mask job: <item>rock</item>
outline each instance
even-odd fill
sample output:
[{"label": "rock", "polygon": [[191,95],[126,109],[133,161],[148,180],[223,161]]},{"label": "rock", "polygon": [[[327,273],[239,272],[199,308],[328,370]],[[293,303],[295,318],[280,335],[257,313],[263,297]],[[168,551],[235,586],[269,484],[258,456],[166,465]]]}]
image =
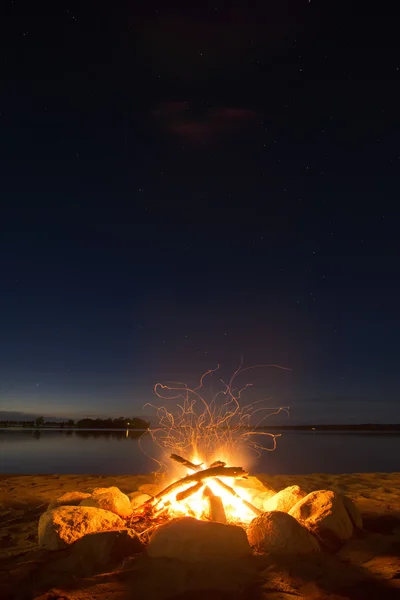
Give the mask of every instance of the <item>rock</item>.
[{"label": "rock", "polygon": [[340,497],[346,510],[351,521],[354,527],[360,530],[364,529],[363,528],[363,521],[360,512],[354,502],[346,495],[340,494]]},{"label": "rock", "polygon": [[75,491],[77,492],[68,492],[59,497],[51,502],[46,510],[52,510],[57,507],[65,505],[72,506],[78,506],[82,500],[88,498],[92,494],[81,492]]},{"label": "rock", "polygon": [[117,528],[123,527],[124,523],[118,516],[111,512],[92,507],[72,506],[68,506],[64,505],[42,514],[39,520],[38,530],[39,544],[40,548],[51,550],[59,550],[73,543],[86,534]]},{"label": "rock", "polygon": [[126,518],[130,516],[132,512],[131,503],[127,495],[123,493],[116,487],[110,487],[105,491],[97,492],[81,501],[80,506],[85,506],[98,508],[112,512],[121,517]]},{"label": "rock", "polygon": [[109,492],[117,492],[121,491],[115,486],[110,486],[108,487],[101,487],[89,488],[85,490],[87,492],[91,494],[91,495],[95,495],[104,493]]},{"label": "rock", "polygon": [[295,518],[323,540],[334,543],[338,541],[344,541],[350,538],[353,532],[353,526],[339,494],[333,491],[322,490],[312,492],[296,504],[288,513]]},{"label": "rock", "polygon": [[235,482],[235,488],[243,488],[247,490],[251,493],[264,493],[270,491],[271,494],[276,493],[269,490],[257,477],[253,476],[248,476],[247,479],[237,479]]},{"label": "rock", "polygon": [[305,492],[302,491],[298,485],[294,485],[286,488],[277,493],[268,499],[264,503],[263,510],[267,512],[272,511],[279,511],[288,513],[293,506],[300,500],[306,496]]},{"label": "rock", "polygon": [[247,491],[247,495],[244,497],[261,510],[264,510],[264,504],[266,500],[275,495],[275,491],[266,488],[262,482],[258,478],[250,475],[247,479],[237,479],[235,482],[235,488],[240,488]]},{"label": "rock", "polygon": [[140,486],[139,486],[138,490],[142,493],[149,494],[147,495],[153,496],[157,494],[162,488],[159,485],[151,483],[147,483]]},{"label": "rock", "polygon": [[147,501],[147,500],[151,499],[151,496],[147,494],[143,493],[139,491],[137,491],[127,494],[127,495],[130,500],[132,510],[134,510],[139,507]]},{"label": "rock", "polygon": [[157,529],[151,537],[146,551],[151,558],[161,557],[191,562],[218,561],[228,561],[251,555],[251,550],[244,529],[239,526],[197,520],[191,517],[184,517],[173,520]]},{"label": "rock", "polygon": [[277,555],[301,555],[319,551],[320,547],[317,541],[306,528],[302,527],[296,519],[285,512],[277,511],[272,511],[263,513],[251,521],[247,531],[248,538],[251,545]]},{"label": "rock", "polygon": [[137,535],[132,529],[124,528],[88,534],[83,536],[72,545],[70,554],[71,560],[82,566],[81,573],[87,575],[95,573],[99,568],[112,565],[120,562],[125,558],[143,551],[144,546]]},{"label": "rock", "polygon": [[262,511],[265,511],[264,507],[267,502],[271,497],[275,495],[275,492],[265,491],[256,494],[250,499],[251,503],[255,506]]}]

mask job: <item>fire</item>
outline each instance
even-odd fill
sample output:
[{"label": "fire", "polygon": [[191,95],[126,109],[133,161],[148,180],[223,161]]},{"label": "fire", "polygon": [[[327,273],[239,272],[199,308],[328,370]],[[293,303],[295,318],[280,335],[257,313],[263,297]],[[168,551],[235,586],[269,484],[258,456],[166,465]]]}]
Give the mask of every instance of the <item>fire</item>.
[{"label": "fire", "polygon": [[[282,410],[288,413],[288,407],[266,408],[261,400],[251,403],[243,403],[242,395],[252,384],[234,387],[237,376],[250,369],[269,366],[289,370],[278,365],[257,365],[256,367],[238,368],[227,384],[219,378],[219,389],[207,398],[203,388],[205,377],[214,375],[219,368],[209,370],[201,377],[198,387],[190,388],[185,383],[156,384],[154,391],[163,402],[161,406],[149,405],[157,411],[158,426],[149,430],[152,439],[165,455],[158,461],[159,471],[169,473],[169,484],[146,503],[152,518],[167,514],[169,518],[181,516],[191,516],[196,518],[225,522],[249,523],[261,510],[252,503],[257,493],[250,485],[246,486],[247,472],[241,467],[229,466],[248,463],[250,456],[258,455],[265,450],[270,451],[275,450],[277,434],[267,433],[259,428],[268,416],[279,414]],[[182,467],[180,473],[172,472],[167,457]],[[172,401],[172,407],[168,409],[165,404]],[[264,445],[267,440],[273,443],[269,446]]]},{"label": "fire", "polygon": [[[190,516],[200,519],[210,519],[210,505],[209,496],[205,490],[210,490],[211,494],[214,498],[219,498],[224,510],[227,522],[235,522],[248,523],[255,517],[255,513],[244,504],[243,500],[250,503],[252,499],[252,494],[246,488],[235,485],[230,478],[225,477],[208,479],[197,491],[184,500],[178,501],[176,490],[165,496],[159,506],[160,510],[168,509],[169,515],[173,517],[184,516]],[[226,490],[224,485],[229,487],[234,490],[236,496]],[[183,489],[189,489],[189,485]],[[193,463],[198,462],[193,459]]]}]

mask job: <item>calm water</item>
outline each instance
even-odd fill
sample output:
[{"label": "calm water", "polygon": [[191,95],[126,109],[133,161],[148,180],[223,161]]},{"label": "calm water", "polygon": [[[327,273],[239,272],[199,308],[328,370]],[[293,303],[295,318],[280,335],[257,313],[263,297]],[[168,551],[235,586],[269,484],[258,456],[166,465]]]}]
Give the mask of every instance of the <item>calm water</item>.
[{"label": "calm water", "polygon": [[[117,431],[79,431],[45,430],[40,431],[24,430],[0,430],[0,473],[29,474],[131,474],[149,473],[156,470],[155,464],[146,454],[154,455],[154,447],[148,434],[141,441],[142,451],[138,444],[138,439],[131,431],[127,437],[125,432]],[[387,472],[400,471],[400,433],[361,433],[317,432],[285,432],[277,441],[277,451],[265,453],[252,464],[242,464],[254,473],[261,472],[273,474],[339,473],[362,472]]]}]

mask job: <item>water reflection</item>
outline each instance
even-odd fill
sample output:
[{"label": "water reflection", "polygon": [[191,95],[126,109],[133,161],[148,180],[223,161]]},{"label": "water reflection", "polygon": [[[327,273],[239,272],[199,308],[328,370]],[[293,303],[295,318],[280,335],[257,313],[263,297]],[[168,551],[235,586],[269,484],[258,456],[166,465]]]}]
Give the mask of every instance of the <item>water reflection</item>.
[{"label": "water reflection", "polygon": [[[91,430],[23,429],[17,430],[5,429],[0,431],[0,473],[28,473],[125,474],[153,473],[159,467],[151,457],[158,459],[161,455],[146,432],[134,430]],[[242,466],[254,473],[286,474],[366,472],[391,472],[399,470],[400,436],[395,434],[323,432],[286,432],[279,438],[276,452],[267,453],[252,461],[244,461]]]}]

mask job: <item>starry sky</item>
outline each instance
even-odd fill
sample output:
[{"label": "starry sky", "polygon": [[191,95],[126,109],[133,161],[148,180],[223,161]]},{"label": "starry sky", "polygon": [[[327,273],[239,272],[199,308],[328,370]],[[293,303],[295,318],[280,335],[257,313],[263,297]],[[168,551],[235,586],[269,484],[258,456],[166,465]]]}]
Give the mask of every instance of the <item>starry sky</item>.
[{"label": "starry sky", "polygon": [[0,410],[61,417],[144,415],[155,382],[173,380],[195,385],[202,373],[220,363],[225,378],[243,361],[245,366],[272,363],[291,368],[290,372],[269,368],[247,372],[242,383],[254,382],[253,399],[269,397],[272,405],[291,405],[290,423],[327,423],[400,422],[400,268],[399,213],[400,65],[396,19],[375,6],[358,11],[355,2],[288,0],[277,2],[164,2],[150,0],[145,3],[6,0],[0,23],[2,89],[0,107]]}]

